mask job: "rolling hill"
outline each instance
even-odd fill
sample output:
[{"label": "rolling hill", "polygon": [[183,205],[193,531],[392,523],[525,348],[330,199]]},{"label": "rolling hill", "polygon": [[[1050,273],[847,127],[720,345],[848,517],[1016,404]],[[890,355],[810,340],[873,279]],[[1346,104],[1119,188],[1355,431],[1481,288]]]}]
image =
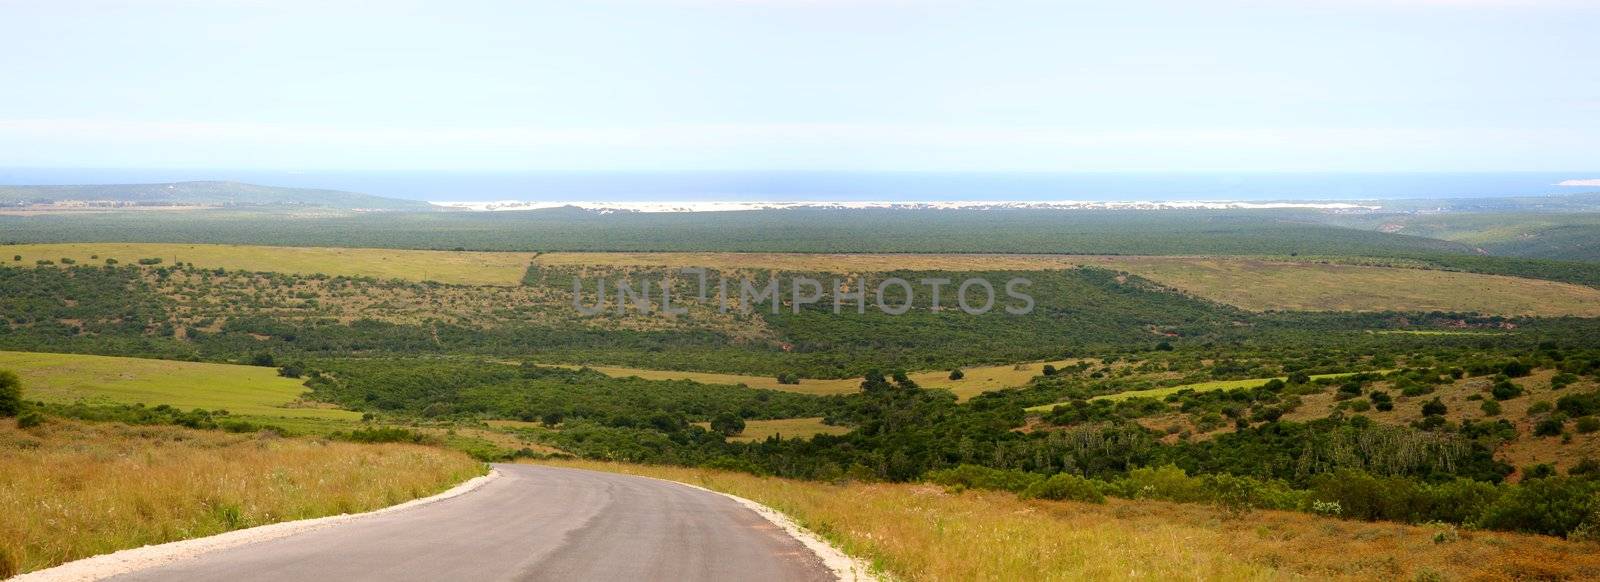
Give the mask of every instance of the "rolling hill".
[{"label": "rolling hill", "polygon": [[194,181],[170,183],[140,184],[22,186],[0,186],[0,205],[60,204],[66,202],[96,203],[101,206],[297,206],[371,210],[428,210],[433,208],[426,202],[393,199],[364,194],[333,190],[275,187],[223,181]]}]

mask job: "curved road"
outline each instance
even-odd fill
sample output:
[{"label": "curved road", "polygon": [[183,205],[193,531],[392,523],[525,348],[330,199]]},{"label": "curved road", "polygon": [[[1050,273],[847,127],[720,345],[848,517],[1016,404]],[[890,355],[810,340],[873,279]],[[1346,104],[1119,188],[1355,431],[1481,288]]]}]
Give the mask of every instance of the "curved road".
[{"label": "curved road", "polygon": [[706,580],[821,581],[835,578],[814,553],[757,513],[726,497],[698,489],[642,477],[540,466],[496,464],[502,476],[464,495],[410,509],[362,518],[341,524],[223,550],[113,578],[120,581],[152,580],[285,581],[312,580],[432,581],[451,580],[560,580],[611,581]]}]

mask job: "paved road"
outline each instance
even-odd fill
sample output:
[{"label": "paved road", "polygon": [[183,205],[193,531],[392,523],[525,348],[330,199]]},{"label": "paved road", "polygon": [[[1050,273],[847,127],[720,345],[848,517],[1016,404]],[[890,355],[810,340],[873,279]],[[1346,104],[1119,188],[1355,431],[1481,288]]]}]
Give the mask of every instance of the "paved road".
[{"label": "paved road", "polygon": [[150,580],[287,581],[312,580],[434,581],[501,580],[655,581],[672,580],[758,580],[764,582],[834,580],[816,554],[756,513],[721,495],[647,478],[578,470],[526,465],[496,465],[503,475],[468,494],[407,510],[372,516],[317,530],[232,548],[114,578],[120,581]]}]

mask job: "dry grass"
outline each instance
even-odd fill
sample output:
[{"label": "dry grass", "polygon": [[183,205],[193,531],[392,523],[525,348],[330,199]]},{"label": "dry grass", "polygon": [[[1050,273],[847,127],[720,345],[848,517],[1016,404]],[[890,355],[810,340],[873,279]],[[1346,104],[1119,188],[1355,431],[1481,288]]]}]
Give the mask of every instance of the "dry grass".
[{"label": "dry grass", "polygon": [[[773,436],[806,439],[818,434],[842,435],[850,431],[849,427],[824,424],[821,417],[762,420],[747,420],[745,431],[734,437],[730,437],[729,440],[739,442],[748,442],[764,440]],[[694,423],[708,429],[710,423]]]},{"label": "dry grass", "polygon": [[1387,267],[1257,260],[1154,257],[1118,257],[1103,266],[1124,270],[1211,300],[1253,310],[1360,311],[1462,311],[1505,315],[1600,316],[1600,289],[1570,284],[1503,276]]},{"label": "dry grass", "polygon": [[694,484],[752,499],[784,512],[854,556],[865,558],[894,577],[909,580],[1270,580],[1299,578],[1345,580],[1430,580],[1592,579],[1600,575],[1600,546],[1539,536],[1462,531],[1459,540],[1434,543],[1434,527],[1345,521],[1288,512],[1255,512],[1241,519],[1225,519],[1208,506],[1111,499],[1106,505],[1020,500],[1010,494],[986,492],[951,493],[926,485],[884,484],[829,485],[707,470],[574,461],[554,463],[564,466],[652,476]]},{"label": "dry grass", "polygon": [[458,452],[413,445],[363,445],[197,431],[165,426],[135,427],[113,423],[90,424],[54,419],[41,426],[19,430],[12,421],[0,422],[0,577],[121,549],[209,535],[235,529],[282,521],[366,511],[437,493],[483,471],[483,465]]},{"label": "dry grass", "polygon": [[694,267],[731,271],[740,270],[773,270],[847,273],[880,272],[894,270],[939,270],[962,271],[991,270],[1049,270],[1070,268],[1081,263],[1083,257],[1047,255],[969,254],[866,254],[679,252],[620,252],[612,253],[590,252],[554,252],[540,255],[535,263],[545,266],[593,266],[608,267],[649,266],[679,268]]},{"label": "dry grass", "polygon": [[439,251],[350,248],[147,243],[65,243],[10,245],[5,247],[6,261],[14,255],[24,256],[21,265],[33,266],[36,260],[60,261],[63,257],[75,259],[80,264],[102,264],[105,258],[114,258],[125,264],[133,264],[140,258],[162,258],[167,266],[179,261],[207,268],[290,273],[358,276],[479,285],[517,285],[535,253]]},{"label": "dry grass", "polygon": [[932,254],[928,255],[751,253],[552,253],[539,256],[537,264],[553,266],[631,266],[702,267],[732,270],[765,269],[856,273],[892,270],[1051,270],[1083,265],[1127,271],[1200,297],[1252,310],[1367,311],[1473,311],[1499,315],[1600,316],[1600,290],[1578,285],[1502,276],[1390,267],[1227,257],[1183,257]]},{"label": "dry grass", "polygon": [[651,380],[690,380],[701,383],[735,385],[743,384],[749,387],[819,395],[843,394],[858,391],[861,383],[861,379],[804,379],[798,384],[779,384],[775,377],[703,372],[659,370],[611,366],[589,366],[592,369],[613,377],[627,377],[634,376]]},{"label": "dry grass", "polygon": [[[799,384],[779,384],[775,377],[702,372],[657,370],[611,366],[589,366],[592,369],[613,377],[635,376],[652,380],[690,380],[702,383],[736,385],[743,384],[747,387],[819,395],[847,394],[859,391],[862,378],[830,379],[801,379]],[[1059,368],[1076,364],[1079,359],[1044,362],[963,368],[964,376],[963,380],[949,380],[949,371],[939,370],[908,373],[908,377],[923,388],[947,389],[956,394],[959,400],[964,401],[980,393],[1025,385],[1035,377],[1041,374],[1043,365],[1050,364]]]}]

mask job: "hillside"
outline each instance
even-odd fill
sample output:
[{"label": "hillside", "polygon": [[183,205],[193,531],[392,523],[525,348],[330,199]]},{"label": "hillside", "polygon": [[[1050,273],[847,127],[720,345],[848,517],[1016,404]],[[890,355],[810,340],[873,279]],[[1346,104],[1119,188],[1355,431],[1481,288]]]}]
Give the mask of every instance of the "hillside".
[{"label": "hillside", "polygon": [[22,217],[0,216],[0,226],[14,242],[141,242],[210,243],[532,251],[723,251],[756,252],[1035,253],[1147,255],[1194,254],[1293,254],[1395,256],[1471,253],[1471,247],[1459,243],[1321,224],[1304,212],[1260,210],[961,210],[804,208],[725,212],[609,213],[568,208],[507,212],[420,212],[254,219],[237,216],[177,216],[171,213],[108,213],[80,217],[40,216]]},{"label": "hillside", "polygon": [[223,181],[191,181],[186,182],[146,184],[16,186],[0,186],[0,205],[12,206],[80,204],[93,207],[148,206],[224,206],[231,207],[286,206],[320,207],[353,210],[428,210],[432,207],[425,202],[401,200],[334,190],[274,187]]},{"label": "hillside", "polygon": [[1208,504],[1109,498],[1100,502],[1032,500],[1011,493],[927,484],[862,483],[842,480],[831,483],[770,478],[719,470],[582,461],[543,461],[554,465],[650,476],[688,483],[744,497],[778,508],[852,554],[868,559],[898,580],[1318,580],[1571,580],[1591,578],[1600,570],[1600,560],[1590,543],[1499,532],[1473,531],[1442,524],[1405,525],[1342,520],[1284,511],[1251,511],[1242,515]]}]

